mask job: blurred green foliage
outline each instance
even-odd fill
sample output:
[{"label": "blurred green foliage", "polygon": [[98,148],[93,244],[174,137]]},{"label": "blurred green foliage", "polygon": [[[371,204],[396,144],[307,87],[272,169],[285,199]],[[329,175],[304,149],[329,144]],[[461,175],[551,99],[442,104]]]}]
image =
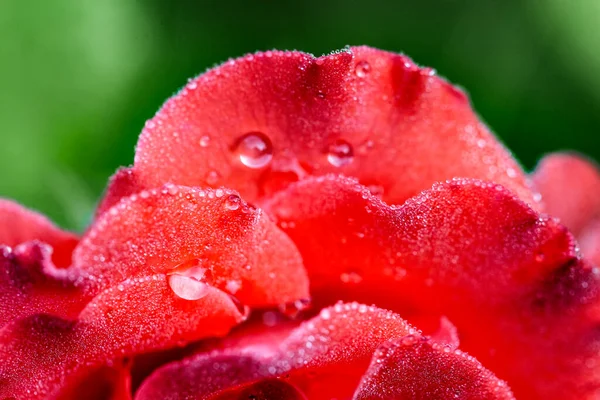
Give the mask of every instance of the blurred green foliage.
[{"label": "blurred green foliage", "polygon": [[193,76],[225,59],[268,48],[295,49],[320,54],[349,45],[365,44],[410,55],[417,63],[435,67],[439,74],[468,89],[476,109],[529,170],[544,152],[573,148],[600,160],[600,139],[596,131],[600,125],[600,2],[596,0],[422,0],[371,0],[367,2],[308,0],[299,2],[263,1],[65,0],[42,1],[0,0],[0,137],[0,195],[13,198],[43,212],[67,228],[83,230],[109,177],[119,165],[129,165],[133,159],[133,148],[144,121],[153,115],[163,101]]}]

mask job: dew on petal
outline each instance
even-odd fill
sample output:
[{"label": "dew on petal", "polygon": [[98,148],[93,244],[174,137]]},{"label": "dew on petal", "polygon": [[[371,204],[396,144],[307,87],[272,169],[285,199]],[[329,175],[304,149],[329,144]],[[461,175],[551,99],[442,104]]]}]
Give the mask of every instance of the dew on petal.
[{"label": "dew on petal", "polygon": [[210,137],[208,136],[202,136],[199,141],[200,146],[204,148],[208,147],[210,143]]},{"label": "dew on petal", "polygon": [[303,311],[309,308],[311,303],[309,299],[301,299],[293,302],[281,304],[278,306],[280,312],[290,318],[295,319]]},{"label": "dew on petal", "polygon": [[357,273],[353,271],[347,271],[349,272],[345,272],[340,275],[340,280],[345,283],[356,284],[361,282],[362,281],[362,277]]},{"label": "dew on petal", "polygon": [[232,211],[239,209],[241,202],[241,200],[239,196],[234,194],[230,194],[225,200],[224,205],[225,209]]},{"label": "dew on petal", "polygon": [[233,149],[242,164],[250,168],[256,169],[265,167],[269,164],[273,156],[273,149],[271,141],[268,136],[260,132],[250,132],[239,138],[235,144]]},{"label": "dew on petal", "polygon": [[197,300],[206,296],[209,291],[209,285],[193,276],[180,275],[179,273],[176,273],[169,275],[168,280],[169,285],[173,292],[179,297],[186,300]]},{"label": "dew on petal", "polygon": [[352,145],[346,141],[341,139],[339,139],[334,142],[328,147],[327,155],[327,159],[330,164],[336,167],[344,166],[352,162],[354,154]]},{"label": "dew on petal", "polygon": [[220,177],[220,175],[215,171],[210,171],[207,175],[205,179],[206,179],[206,183],[210,185],[214,185],[219,181]]},{"label": "dew on petal", "polygon": [[370,72],[371,68],[370,64],[366,61],[361,61],[356,64],[355,71],[356,75],[360,78],[364,77]]}]

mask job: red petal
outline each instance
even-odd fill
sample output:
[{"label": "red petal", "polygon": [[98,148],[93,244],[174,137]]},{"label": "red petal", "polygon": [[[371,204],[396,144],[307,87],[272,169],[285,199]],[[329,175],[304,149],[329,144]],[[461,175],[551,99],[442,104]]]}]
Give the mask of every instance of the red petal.
[{"label": "red petal", "polygon": [[74,252],[74,270],[86,271],[103,287],[112,287],[127,278],[162,273],[185,272],[196,265],[206,271],[204,278],[207,283],[234,294],[243,304],[250,306],[275,305],[308,297],[308,283],[301,259],[294,245],[261,211],[247,205],[232,191],[220,189],[214,191],[167,185],[160,189],[142,192],[124,199],[99,217]]},{"label": "red petal", "polygon": [[422,399],[447,399],[480,400],[515,399],[506,383],[500,380],[482,366],[477,360],[458,350],[452,351],[448,348],[412,336],[408,336],[401,339],[385,343],[376,351],[368,371],[362,380],[353,400]]},{"label": "red petal", "polygon": [[445,315],[456,325],[461,336],[461,347],[475,356],[501,378],[507,380],[517,395],[526,398],[585,398],[600,387],[600,379],[583,366],[582,360],[597,360],[595,346],[600,345],[595,322],[600,314],[594,311],[594,304],[600,305],[598,273],[578,259],[573,238],[565,228],[548,218],[540,216],[500,186],[471,180],[456,180],[441,184],[408,201],[401,207],[389,207],[351,179],[328,176],[299,182],[278,195],[267,206],[300,250],[311,281],[314,302],[321,304],[337,299],[354,299],[391,308],[410,319],[414,315]]},{"label": "red petal", "polygon": [[350,397],[365,370],[374,351],[383,341],[418,333],[394,313],[371,307],[352,303],[338,305],[321,311],[320,315],[304,323],[291,334],[280,346],[278,354],[262,353],[262,347],[249,347],[242,351],[201,354],[183,361],[172,363],[156,371],[142,386],[136,396],[137,400],[164,399],[207,399],[214,395],[237,394],[266,378],[282,378],[309,399],[314,400]]},{"label": "red petal", "polygon": [[66,318],[75,318],[89,299],[76,285],[74,281],[68,277],[64,269],[57,269],[50,259],[52,251],[51,246],[35,241],[19,245],[12,249],[0,245],[0,303],[3,307],[0,316],[0,328],[12,321],[38,313],[47,313]]},{"label": "red petal", "polygon": [[506,150],[477,118],[464,94],[426,69],[418,68],[408,57],[365,47],[357,47],[319,58],[299,52],[272,52],[260,53],[233,60],[194,79],[177,95],[170,99],[144,129],[137,145],[134,168],[140,181],[148,188],[167,182],[193,186],[225,186],[234,188],[251,202],[308,174],[319,175],[334,172],[358,177],[363,184],[373,186],[389,203],[400,203],[436,182],[458,176],[486,179],[501,183],[529,202],[533,202],[524,174]]},{"label": "red petal", "polygon": [[533,181],[536,189],[540,191],[546,211],[550,214],[558,218],[577,236],[593,218],[600,218],[600,169],[591,161],[579,156],[571,154],[558,154],[547,155],[540,162],[533,175]]},{"label": "red petal", "polygon": [[27,209],[14,202],[0,198],[0,244],[13,247],[22,243],[35,240],[46,243],[53,247],[53,252],[52,257],[55,264],[60,267],[67,267],[70,263],[71,253],[78,240],[74,234],[61,230],[45,217],[33,211]]},{"label": "red petal", "polygon": [[62,389],[70,386],[95,369],[120,358],[136,354],[168,348],[206,337],[223,335],[243,318],[238,309],[228,295],[214,288],[209,288],[204,298],[194,301],[184,300],[176,296],[170,289],[164,275],[155,275],[125,281],[117,287],[104,291],[85,307],[77,322],[68,322],[54,317],[39,315],[19,321],[0,330],[0,359],[4,360],[0,367],[0,397],[13,396],[30,399],[46,399],[58,395]]},{"label": "red petal", "polygon": [[[312,293],[316,300],[356,299],[386,306],[408,305],[423,308],[441,309],[442,316],[448,306],[447,295],[462,304],[466,295],[477,301],[493,302],[497,296],[515,293],[574,257],[571,240],[566,231],[550,220],[542,218],[501,186],[472,180],[455,180],[437,185],[399,207],[389,207],[352,179],[330,175],[298,182],[271,199],[266,208],[277,220],[280,227],[293,239],[301,253],[310,277]],[[396,287],[393,298],[381,289]]]},{"label": "red petal", "polygon": [[582,252],[585,256],[588,259],[597,266],[600,266],[600,218],[598,218],[587,225],[585,229],[579,236],[579,241],[581,248]]},{"label": "red petal", "polygon": [[133,168],[119,168],[116,172],[110,179],[102,199],[96,211],[96,216],[98,216],[116,204],[121,198],[129,196],[139,192],[143,189],[136,176]]}]

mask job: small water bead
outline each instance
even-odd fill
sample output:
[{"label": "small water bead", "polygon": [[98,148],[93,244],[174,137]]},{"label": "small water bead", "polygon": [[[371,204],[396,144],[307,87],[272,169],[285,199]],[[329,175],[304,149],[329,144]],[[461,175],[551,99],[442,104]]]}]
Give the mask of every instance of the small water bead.
[{"label": "small water bead", "polygon": [[207,184],[211,185],[215,185],[219,180],[220,179],[220,175],[215,171],[210,171],[207,175],[205,179]]},{"label": "small water bead", "polygon": [[340,275],[340,280],[344,283],[356,284],[361,282],[363,278],[357,273],[352,271],[348,272],[345,272]]},{"label": "small water bead", "polygon": [[237,280],[230,280],[226,282],[225,288],[229,293],[234,294],[237,292],[238,292],[242,285],[241,281]]},{"label": "small water bead", "polygon": [[290,318],[294,319],[303,311],[309,308],[311,303],[309,299],[302,299],[292,302],[278,305],[279,311]]},{"label": "small water bead", "polygon": [[361,61],[356,64],[355,71],[356,75],[360,78],[362,78],[366,76],[371,70],[371,68],[370,64],[366,61]]},{"label": "small water bead", "polygon": [[327,153],[327,159],[330,164],[336,167],[341,167],[347,165],[353,161],[354,154],[352,145],[342,139],[338,139],[329,145]]},{"label": "small water bead", "polygon": [[208,147],[210,143],[210,137],[208,136],[202,136],[199,141],[199,145],[204,148]]},{"label": "small water bead", "polygon": [[242,164],[250,168],[256,169],[265,167],[269,164],[273,156],[273,149],[271,141],[266,135],[260,132],[251,132],[244,135],[237,140],[234,146],[234,150]]},{"label": "small water bead", "polygon": [[239,196],[234,194],[230,194],[225,200],[224,205],[225,209],[232,211],[239,209],[241,202],[241,200]]}]

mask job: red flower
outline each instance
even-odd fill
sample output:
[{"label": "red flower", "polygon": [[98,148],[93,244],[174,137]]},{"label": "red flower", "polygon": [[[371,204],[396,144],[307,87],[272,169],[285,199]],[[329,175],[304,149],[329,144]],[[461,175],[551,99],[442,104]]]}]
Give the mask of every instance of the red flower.
[{"label": "red flower", "polygon": [[265,52],[230,61],[192,80],[143,128],[133,166],[119,170],[111,180],[92,225],[79,241],[36,214],[7,201],[0,202],[0,242],[5,244],[0,255],[0,398],[31,399],[109,398],[162,399],[384,399],[412,398],[525,399],[594,399],[600,394],[599,273],[592,265],[600,263],[600,173],[595,165],[576,156],[552,155],[542,161],[531,180],[474,114],[465,95],[427,69],[418,68],[408,57],[359,46],[320,58],[297,52]]}]

